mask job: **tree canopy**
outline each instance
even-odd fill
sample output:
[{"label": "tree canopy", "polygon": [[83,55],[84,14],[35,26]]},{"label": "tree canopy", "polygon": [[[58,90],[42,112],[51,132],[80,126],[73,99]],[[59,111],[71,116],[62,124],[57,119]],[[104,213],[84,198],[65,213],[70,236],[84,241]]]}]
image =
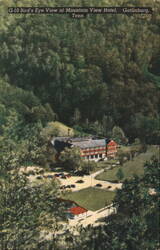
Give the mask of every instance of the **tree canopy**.
[{"label": "tree canopy", "polygon": [[[51,166],[54,162],[54,152],[50,145],[50,137],[59,135],[58,128],[50,126],[56,121],[62,122],[76,129],[78,134],[87,133],[105,137],[114,137],[121,142],[133,142],[137,137],[144,144],[160,144],[159,120],[160,94],[160,77],[159,73],[160,63],[160,22],[159,13],[160,7],[158,1],[145,0],[116,0],[116,6],[148,6],[153,8],[153,15],[89,15],[84,19],[73,19],[66,15],[40,15],[8,14],[7,7],[30,6],[43,6],[45,1],[39,0],[0,0],[0,7],[0,166],[0,248],[17,250],[26,249],[56,249],[60,248],[54,241],[40,240],[41,231],[50,228],[57,231],[57,218],[63,215],[63,210],[57,200],[58,192],[54,181],[49,187],[44,185],[30,186],[26,178],[17,174],[20,167],[30,164],[46,167]],[[131,180],[124,182],[122,189],[118,191],[114,201],[117,213],[104,221],[105,225],[103,227],[83,229],[77,237],[66,233],[67,242],[62,248],[71,249],[98,249],[125,250],[135,249],[154,250],[159,248],[158,237],[158,225],[159,165],[159,159],[153,159],[145,164],[145,174],[143,178],[135,177]],[[67,168],[74,164],[78,170],[83,167],[79,154],[76,150],[71,155],[70,150],[66,150],[62,156]],[[91,0],[87,2],[83,0],[76,0],[76,6],[106,6],[115,5],[115,1],[104,1]],[[75,6],[75,0],[46,0],[45,5],[49,7],[64,6]],[[122,178],[123,173],[118,173],[119,179]],[[149,193],[152,188],[154,194]],[[120,158],[123,162],[123,154]]]},{"label": "tree canopy", "polygon": [[[159,88],[154,79],[158,79],[157,69],[159,64],[159,28],[158,3],[147,0],[145,4],[154,8],[154,12],[152,16],[148,15],[142,17],[138,15],[88,15],[86,19],[74,20],[67,15],[25,15],[21,14],[13,15],[4,15],[4,12],[11,3],[10,1],[1,1],[0,9],[2,22],[0,31],[1,43],[0,73],[1,77],[8,79],[9,84],[30,92],[21,91],[21,95],[30,95],[30,98],[25,99],[23,105],[13,100],[14,104],[21,113],[23,112],[28,120],[33,120],[53,117],[55,112],[61,121],[71,125],[77,125],[77,122],[84,127],[87,119],[90,124],[97,121],[104,126],[102,133],[106,133],[106,128],[109,124],[104,125],[104,117],[111,117],[113,122],[111,131],[114,126],[118,126],[123,129],[127,137],[134,139],[137,133],[144,139],[144,134],[148,137],[153,136],[153,132],[157,134],[159,96]],[[142,0],[134,1],[116,1],[117,6],[144,6]],[[48,0],[45,4],[52,7],[59,6],[75,5],[73,1],[52,1]],[[20,2],[15,1],[13,6],[41,6],[42,1],[28,1],[27,4],[24,0]],[[97,1],[91,0],[86,4],[83,0],[76,1],[76,6],[97,5]],[[101,2],[99,6],[107,6],[110,4],[105,1]],[[27,99],[32,99],[31,103],[28,108]],[[38,97],[39,101],[32,96]],[[48,102],[50,106],[46,106]]]}]

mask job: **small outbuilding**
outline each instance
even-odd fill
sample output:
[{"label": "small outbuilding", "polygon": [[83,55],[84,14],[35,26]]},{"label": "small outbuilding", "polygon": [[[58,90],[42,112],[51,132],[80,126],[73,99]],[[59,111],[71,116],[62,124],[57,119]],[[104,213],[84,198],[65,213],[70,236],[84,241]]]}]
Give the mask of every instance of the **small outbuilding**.
[{"label": "small outbuilding", "polygon": [[72,207],[69,209],[69,213],[75,218],[81,218],[82,216],[82,218],[86,215],[87,215],[88,210],[84,208],[79,206],[74,206],[76,207]]}]

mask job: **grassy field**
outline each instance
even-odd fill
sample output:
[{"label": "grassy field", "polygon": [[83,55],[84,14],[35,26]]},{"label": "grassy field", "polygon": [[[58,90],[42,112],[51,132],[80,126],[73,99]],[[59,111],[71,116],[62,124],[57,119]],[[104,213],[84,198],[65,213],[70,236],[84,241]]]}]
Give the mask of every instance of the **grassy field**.
[{"label": "grassy field", "polygon": [[[147,151],[146,153],[142,153],[134,158],[135,159],[126,162],[121,168],[123,171],[124,175],[124,179],[126,178],[130,178],[135,174],[139,176],[142,176],[144,173],[144,163],[149,160],[150,160],[153,155],[157,155],[157,157],[159,153],[158,148],[154,147],[155,146],[150,146]],[[117,170],[118,172],[119,167],[115,167],[114,169],[108,170],[101,174],[96,177],[96,179],[100,180],[113,181],[118,180],[116,176]]]},{"label": "grassy field", "polygon": [[115,195],[115,192],[111,191],[107,191],[99,189],[93,188],[86,188],[88,189],[79,190],[81,191],[69,193],[63,196],[62,198],[67,199],[74,201],[79,205],[89,210],[95,211],[104,207],[107,205],[111,204],[113,199]]}]

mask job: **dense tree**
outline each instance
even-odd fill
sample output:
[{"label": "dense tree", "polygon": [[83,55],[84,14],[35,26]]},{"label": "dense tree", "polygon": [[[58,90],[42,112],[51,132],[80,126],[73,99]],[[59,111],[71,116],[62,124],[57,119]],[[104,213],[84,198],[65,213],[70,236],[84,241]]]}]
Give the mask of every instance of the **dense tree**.
[{"label": "dense tree", "polygon": [[112,130],[112,136],[114,140],[118,143],[123,143],[123,144],[127,143],[127,138],[126,138],[124,133],[122,129],[120,127],[116,126],[114,126]]},{"label": "dense tree", "polygon": [[[57,219],[62,212],[56,198],[58,193],[54,182],[50,187],[38,186],[29,186],[27,181],[24,177],[17,175],[18,169],[22,166],[30,164],[38,164],[44,167],[54,165],[54,152],[50,145],[50,139],[52,135],[60,135],[58,130],[51,127],[49,122],[59,120],[76,127],[81,136],[84,132],[101,136],[114,137],[121,140],[126,136],[131,143],[138,137],[142,144],[131,146],[131,155],[145,149],[146,143],[158,145],[160,140],[159,127],[159,102],[160,98],[159,57],[160,52],[159,41],[159,2],[149,0],[118,0],[116,6],[150,6],[154,8],[153,15],[88,15],[86,19],[75,20],[66,15],[6,15],[8,6],[42,6],[45,1],[39,0],[18,1],[6,0],[1,0],[0,5],[0,144],[0,240],[1,249],[80,249],[90,249],[137,250],[141,249],[150,250],[158,249],[158,230],[159,160],[155,159],[145,164],[145,174],[143,179],[136,177],[123,183],[122,189],[117,191],[114,203],[118,213],[106,219],[104,227],[83,229],[80,233],[82,237],[66,234],[66,244],[59,246],[55,243],[55,237],[52,241],[40,240],[40,232],[46,229],[57,230]],[[80,169],[85,168],[76,149],[66,149],[62,158],[63,165],[70,169]],[[75,6],[74,0],[47,0],[45,4],[49,6]],[[107,6],[115,4],[113,0],[109,2],[103,1],[90,0],[90,6]],[[85,6],[89,5],[83,0],[77,0],[77,6]],[[120,160],[123,165],[124,156],[122,154]],[[150,188],[154,189],[154,195],[151,195]]]},{"label": "dense tree", "polygon": [[144,166],[145,173],[144,178],[144,180],[147,185],[148,186],[155,189],[159,194],[160,190],[160,183],[159,179],[160,173],[160,159],[158,159],[154,157],[153,157],[150,162],[146,162],[146,164]]},{"label": "dense tree", "polygon": [[124,174],[122,168],[119,168],[116,174],[117,177],[120,182],[124,177]]},{"label": "dense tree", "polygon": [[9,116],[11,111],[17,113],[19,119],[23,122],[27,124],[30,123],[37,123],[35,122],[40,121],[44,124],[48,121],[55,120],[56,116],[56,115],[51,108],[49,104],[45,103],[46,104],[42,105],[39,99],[30,91],[25,91],[20,88],[11,85],[7,83],[5,79],[1,78],[0,79],[0,94],[1,114],[2,118],[1,123],[5,124],[5,117]]},{"label": "dense tree", "polygon": [[147,213],[147,207],[149,207],[151,198],[148,192],[148,188],[145,187],[143,183],[142,184],[139,178],[140,177],[134,177],[133,179],[129,181],[127,180],[124,181],[122,190],[118,190],[117,192],[117,196],[115,198],[115,203],[119,204],[118,205],[118,211],[121,212],[123,211],[123,213],[131,215],[135,215],[139,216],[145,212]]},{"label": "dense tree", "polygon": [[40,240],[42,231],[46,231],[51,230],[53,234],[57,231],[58,227],[58,222],[60,218],[62,219],[64,218],[63,211],[63,206],[58,202],[57,197],[57,190],[56,186],[54,182],[47,186],[29,186],[25,177],[20,175],[15,174],[11,176],[8,175],[6,181],[1,183],[0,196],[1,203],[0,204],[0,249],[11,249],[15,250],[26,249],[38,249],[39,242],[44,240]]},{"label": "dense tree", "polygon": [[60,155],[59,159],[63,165],[64,168],[72,170],[80,170],[82,166],[83,162],[80,155],[80,151],[79,148],[75,148],[75,147],[73,148],[65,148],[65,149]]},{"label": "dense tree", "polygon": [[[6,2],[2,1],[0,8],[2,21],[0,34],[1,38],[1,46],[0,73],[3,78],[8,79],[9,84],[22,88],[29,91],[29,95],[33,97],[33,93],[41,100],[36,104],[28,106],[25,101],[24,105],[18,103],[18,99],[14,104],[24,114],[27,121],[35,121],[38,119],[53,119],[54,114],[52,110],[57,113],[60,120],[76,126],[77,122],[84,126],[87,118],[90,125],[97,121],[103,128],[103,134],[110,135],[113,126],[118,126],[124,131],[129,140],[134,140],[135,137],[139,137],[142,141],[146,135],[148,143],[152,143],[151,137],[155,138],[158,134],[158,115],[159,95],[157,66],[159,61],[158,57],[159,53],[159,32],[158,3],[149,0],[145,3],[154,8],[154,12],[153,16],[147,15],[142,17],[138,15],[88,15],[86,19],[74,20],[65,15],[4,15],[4,10],[10,1]],[[134,1],[118,0],[117,6],[139,6],[143,5],[142,0]],[[49,0],[45,3],[49,6],[60,6],[75,5],[72,1],[53,1]],[[28,4],[35,6],[40,6],[43,2],[30,0]],[[86,6],[85,1],[79,0],[76,6]],[[110,5],[104,1],[99,4],[99,6]],[[98,5],[94,1],[90,1],[90,5]],[[21,4],[27,6],[26,1],[22,1]],[[45,106],[46,102],[50,104],[51,108]],[[19,6],[20,2],[15,2],[14,5]],[[111,124],[106,117],[110,117]],[[154,140],[156,144],[159,140]]]},{"label": "dense tree", "polygon": [[[159,202],[158,193],[151,195],[149,189],[151,187],[157,187],[158,175],[154,173],[154,178],[152,178],[152,173],[151,169],[157,169],[156,167],[159,159],[154,159],[146,164],[146,172],[145,177],[141,179],[137,177],[135,177],[132,179],[124,181],[123,185],[121,190],[117,190],[116,196],[114,200],[114,205],[118,211],[114,214],[100,221],[106,224],[95,228],[89,227],[81,231],[81,236],[73,240],[74,244],[73,249],[79,249],[80,245],[84,249],[88,250],[91,249],[106,250],[104,249],[115,250],[124,249],[128,250],[132,249],[137,250],[141,249],[148,250],[152,250],[159,249]],[[146,186],[146,182],[148,183]]]}]

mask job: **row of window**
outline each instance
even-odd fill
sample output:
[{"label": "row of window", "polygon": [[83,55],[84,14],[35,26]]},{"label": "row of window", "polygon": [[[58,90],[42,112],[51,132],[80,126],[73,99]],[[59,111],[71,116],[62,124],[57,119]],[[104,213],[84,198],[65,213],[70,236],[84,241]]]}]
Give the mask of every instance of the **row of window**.
[{"label": "row of window", "polygon": [[107,151],[107,154],[113,154],[117,152],[118,151],[113,150],[115,151],[111,150],[113,151]]},{"label": "row of window", "polygon": [[104,150],[107,148],[105,147],[93,147],[91,148],[85,148],[84,150],[88,151],[93,150],[99,149]]},{"label": "row of window", "polygon": [[109,146],[106,148],[111,149],[117,149],[117,147],[115,146]]},{"label": "row of window", "polygon": [[95,154],[97,155],[93,155],[81,156],[85,159],[95,159],[102,158],[102,154]]},{"label": "row of window", "polygon": [[96,150],[87,150],[89,151],[84,150],[81,152],[86,153],[105,153],[107,151],[104,149],[98,149]]}]

